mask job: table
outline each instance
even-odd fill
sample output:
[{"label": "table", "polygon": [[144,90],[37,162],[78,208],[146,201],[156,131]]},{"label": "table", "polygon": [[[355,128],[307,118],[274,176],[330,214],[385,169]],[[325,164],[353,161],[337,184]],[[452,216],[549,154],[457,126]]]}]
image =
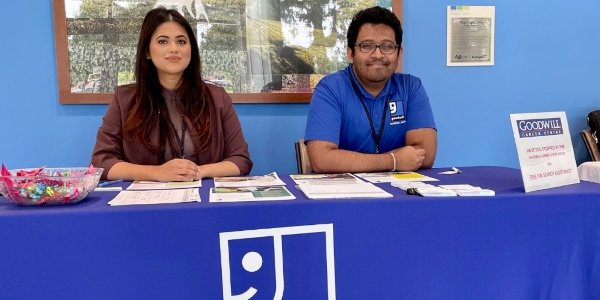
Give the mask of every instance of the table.
[{"label": "table", "polygon": [[519,170],[500,167],[463,167],[460,175],[438,175],[441,169],[425,170],[420,173],[440,179],[439,184],[467,183],[496,190],[495,197],[467,197],[427,198],[403,194],[402,190],[383,184],[379,186],[394,194],[394,199],[331,200],[307,200],[293,185],[289,176],[280,175],[298,199],[287,201],[244,203],[208,203],[208,189],[213,183],[206,179],[201,190],[202,203],[194,203],[111,207],[106,204],[117,193],[97,192],[78,204],[61,207],[18,207],[0,197],[0,299],[223,299],[223,293],[242,296],[232,299],[317,299],[479,299],[600,299],[600,184],[588,182],[525,194]]}]

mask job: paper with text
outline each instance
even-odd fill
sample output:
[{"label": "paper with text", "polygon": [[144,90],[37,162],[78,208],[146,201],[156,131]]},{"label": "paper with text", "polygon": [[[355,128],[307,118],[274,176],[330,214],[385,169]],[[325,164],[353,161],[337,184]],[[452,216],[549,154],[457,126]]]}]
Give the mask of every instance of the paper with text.
[{"label": "paper with text", "polygon": [[109,205],[114,206],[125,205],[148,204],[182,203],[189,202],[199,202],[201,201],[198,188],[194,188],[192,189],[157,190],[145,191],[122,191],[112,200],[108,202]]},{"label": "paper with text", "polygon": [[135,181],[125,190],[156,190],[175,189],[198,188],[202,186],[201,181],[181,182],[166,182],[144,181]]},{"label": "paper with text", "polygon": [[285,200],[291,200],[295,198],[285,186],[271,186],[269,187],[225,187],[211,188],[209,202],[237,202],[260,201]]},{"label": "paper with text", "polygon": [[276,172],[274,172],[266,175],[254,176],[223,177],[214,177],[214,187],[248,187],[271,186],[281,186],[286,184],[279,178]]},{"label": "paper with text", "polygon": [[388,193],[371,183],[360,182],[349,184],[318,184],[304,183],[297,186],[309,199],[337,199],[360,198],[389,198],[394,196],[392,194]]},{"label": "paper with text", "polygon": [[439,181],[437,179],[414,172],[381,172],[377,173],[360,173],[354,174],[367,181],[374,183],[388,183],[399,182],[422,181]]},{"label": "paper with text", "polygon": [[348,173],[344,173],[340,174],[305,174],[289,175],[297,184],[303,183],[322,184],[351,183],[355,183],[360,180],[352,174]]}]

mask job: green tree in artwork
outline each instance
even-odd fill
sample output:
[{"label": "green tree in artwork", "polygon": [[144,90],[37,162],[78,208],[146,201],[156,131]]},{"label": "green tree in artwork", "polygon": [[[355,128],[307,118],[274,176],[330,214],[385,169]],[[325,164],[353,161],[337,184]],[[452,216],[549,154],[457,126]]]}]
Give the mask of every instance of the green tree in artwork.
[{"label": "green tree in artwork", "polygon": [[232,92],[244,92],[249,91],[245,87],[246,83],[245,79],[246,71],[245,59],[246,55],[245,30],[245,1],[226,1],[202,1],[205,5],[205,9],[210,19],[210,24],[201,24],[198,34],[199,43],[202,65],[203,78],[210,81],[219,80],[228,84],[223,84],[226,89]]},{"label": "green tree in artwork", "polygon": [[[193,20],[186,9],[184,14],[197,32],[205,80],[226,80],[228,90],[236,92],[250,91],[252,76],[261,74],[249,74],[250,58],[268,62],[267,67],[271,74],[327,74],[343,68],[347,63],[345,48],[345,36],[348,24],[357,10],[378,4],[384,6],[392,4],[389,0],[201,0],[211,23],[207,23],[202,16],[199,20]],[[156,0],[139,1],[131,0],[83,0],[75,17],[67,20],[67,24],[71,86],[87,92],[111,92],[115,85],[132,82],[137,41],[140,27],[146,13],[154,7]],[[311,42],[308,47],[287,44],[287,40],[300,38]],[[258,6],[259,16],[245,14]],[[309,29],[308,37],[305,32],[298,31],[302,26]],[[284,25],[292,30],[284,34]],[[194,3],[190,11],[196,13]]]},{"label": "green tree in artwork", "polygon": [[69,36],[68,44],[69,52],[71,86],[79,87],[78,92],[112,92],[113,87],[121,83],[127,83],[132,81],[138,32],[145,13],[152,8],[148,3],[140,2],[120,2],[109,0],[83,0],[78,12],[73,19],[67,19],[67,29]]},{"label": "green tree in artwork", "polygon": [[[307,63],[314,65],[319,73],[326,74],[336,71],[344,67],[347,62],[345,50],[345,36],[347,31],[347,27],[355,13],[358,11],[378,4],[376,0],[281,0],[281,22],[289,24],[301,24],[312,29],[312,43],[301,56],[305,60],[313,59]],[[333,60],[329,59],[327,55],[327,49],[339,49]],[[298,32],[292,32],[293,36]]]}]

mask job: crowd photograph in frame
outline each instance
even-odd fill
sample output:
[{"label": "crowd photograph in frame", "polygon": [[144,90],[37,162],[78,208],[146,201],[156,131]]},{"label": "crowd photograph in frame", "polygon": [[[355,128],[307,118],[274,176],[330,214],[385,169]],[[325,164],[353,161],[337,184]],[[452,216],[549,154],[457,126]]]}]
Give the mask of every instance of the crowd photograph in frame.
[{"label": "crowd photograph in frame", "polygon": [[[191,24],[197,34],[202,64],[202,75],[204,80],[223,87],[230,95],[234,103],[308,103],[315,86],[324,75],[346,68],[348,62],[346,52],[346,30],[354,14],[362,9],[377,5],[392,10],[401,20],[402,10],[402,0],[172,0],[120,0],[53,0],[59,100],[63,104],[109,104],[115,86],[135,83],[134,68],[137,42],[143,18],[149,10],[161,6],[178,10]],[[398,71],[402,68],[400,60]]]}]

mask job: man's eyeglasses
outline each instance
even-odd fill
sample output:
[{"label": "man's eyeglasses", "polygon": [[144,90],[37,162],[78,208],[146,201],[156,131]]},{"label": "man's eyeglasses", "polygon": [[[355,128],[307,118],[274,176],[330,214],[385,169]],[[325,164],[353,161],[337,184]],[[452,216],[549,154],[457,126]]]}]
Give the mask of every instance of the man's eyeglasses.
[{"label": "man's eyeglasses", "polygon": [[391,43],[388,43],[379,45],[368,43],[358,43],[354,46],[358,46],[361,52],[366,53],[371,53],[375,52],[376,49],[379,48],[381,53],[384,54],[390,54],[394,53],[399,46]]}]

